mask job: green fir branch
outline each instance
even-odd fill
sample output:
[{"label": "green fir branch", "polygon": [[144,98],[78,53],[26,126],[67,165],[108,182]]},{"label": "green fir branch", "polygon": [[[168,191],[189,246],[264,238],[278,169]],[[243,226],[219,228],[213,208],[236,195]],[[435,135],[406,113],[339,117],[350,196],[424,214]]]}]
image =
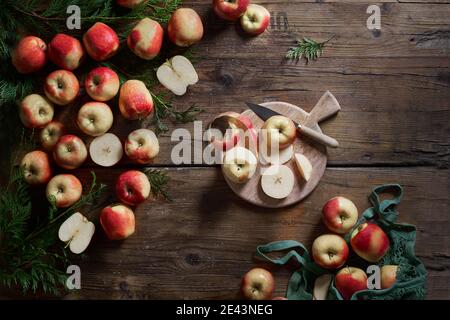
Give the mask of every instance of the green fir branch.
[{"label": "green fir branch", "polygon": [[323,42],[318,42],[309,38],[304,37],[303,39],[297,41],[297,46],[290,48],[287,52],[285,56],[286,59],[293,60],[297,62],[304,57],[308,62],[312,60],[316,60],[322,55],[324,46],[330,41],[333,37]]},{"label": "green fir branch", "polygon": [[147,176],[150,182],[151,187],[151,191],[154,197],[157,198],[157,197],[161,196],[166,200],[171,201],[171,199],[167,191],[168,183],[170,179],[167,174],[167,170],[146,169],[144,172]]}]

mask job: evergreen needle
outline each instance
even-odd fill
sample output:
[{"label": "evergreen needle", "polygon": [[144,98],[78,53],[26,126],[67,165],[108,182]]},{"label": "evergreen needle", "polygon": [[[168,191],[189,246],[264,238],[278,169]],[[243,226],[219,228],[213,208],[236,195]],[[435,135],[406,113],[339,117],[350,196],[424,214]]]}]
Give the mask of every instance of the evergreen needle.
[{"label": "evergreen needle", "polygon": [[304,57],[309,63],[309,61],[318,59],[321,55],[323,53],[323,49],[326,43],[335,37],[333,37],[323,42],[318,42],[309,38],[305,37],[301,40],[297,40],[297,46],[290,48],[287,52],[285,56],[286,59],[293,60],[297,62]]}]

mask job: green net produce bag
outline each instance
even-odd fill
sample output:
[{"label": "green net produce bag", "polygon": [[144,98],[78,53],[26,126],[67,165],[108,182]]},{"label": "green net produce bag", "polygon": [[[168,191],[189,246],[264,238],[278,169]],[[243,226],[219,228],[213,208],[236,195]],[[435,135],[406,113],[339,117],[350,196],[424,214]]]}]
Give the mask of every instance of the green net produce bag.
[{"label": "green net produce bag", "polygon": [[[364,299],[424,299],[425,293],[426,277],[427,273],[423,264],[415,255],[414,249],[416,236],[416,229],[414,225],[396,223],[398,215],[396,207],[401,201],[403,190],[399,184],[377,186],[368,197],[373,206],[365,211],[353,229],[344,237],[349,245],[350,233],[361,224],[369,221],[378,224],[388,236],[390,241],[390,249],[377,265],[381,266],[389,264],[399,266],[396,283],[391,287],[387,289],[359,291],[352,296],[351,300]],[[293,273],[289,281],[286,297],[293,300],[306,300],[314,298],[312,294],[315,280],[318,276],[332,272],[315,264],[304,245],[294,240],[285,240],[262,245],[257,247],[256,257],[278,265],[284,265],[293,259],[300,264],[300,268]],[[357,257],[356,253],[352,253],[346,265],[358,267],[364,270],[371,264]],[[328,299],[343,299],[335,287],[333,278],[328,293]],[[380,200],[380,194],[390,192],[395,197],[387,200]],[[272,253],[285,252],[283,256],[274,258]]]}]

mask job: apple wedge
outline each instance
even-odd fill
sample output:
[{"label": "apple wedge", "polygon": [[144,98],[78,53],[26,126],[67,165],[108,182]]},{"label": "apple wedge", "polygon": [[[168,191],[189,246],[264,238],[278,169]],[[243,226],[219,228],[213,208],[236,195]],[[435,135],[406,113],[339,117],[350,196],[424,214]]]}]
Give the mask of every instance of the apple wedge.
[{"label": "apple wedge", "polygon": [[296,153],[294,156],[297,167],[300,174],[303,178],[305,181],[309,181],[311,177],[313,169],[311,164],[309,160],[302,154]]},{"label": "apple wedge", "polygon": [[79,254],[85,251],[89,244],[95,231],[95,225],[80,213],[76,212],[66,220],[62,224],[59,229],[58,235],[60,240],[69,244],[70,251],[76,254]]},{"label": "apple wedge", "polygon": [[331,274],[325,274],[321,276],[320,276],[315,280],[313,292],[313,296],[314,300],[326,300],[328,293],[329,288],[333,277],[332,276]]},{"label": "apple wedge", "polygon": [[118,163],[121,159],[123,155],[123,149],[122,144],[119,138],[115,135],[111,133],[107,133],[94,139],[91,143],[89,149],[90,156],[93,162],[103,167],[109,167],[113,166]]},{"label": "apple wedge", "polygon": [[294,154],[294,149],[293,145],[291,145],[287,147],[287,148],[279,150],[278,155],[277,153],[269,155],[264,154],[267,152],[260,152],[260,163],[264,165],[266,165],[273,164],[271,165],[280,164],[284,164],[290,161],[292,158]]},{"label": "apple wedge", "polygon": [[157,77],[160,83],[169,90],[175,94],[180,96],[185,94],[189,85],[193,85],[197,83],[199,79],[196,71],[192,64],[185,56],[177,55],[172,58],[159,67],[157,71]]},{"label": "apple wedge", "polygon": [[291,169],[285,165],[272,165],[263,172],[261,178],[261,186],[264,193],[268,196],[275,199],[282,199],[287,197],[292,192],[294,185],[294,175]]}]

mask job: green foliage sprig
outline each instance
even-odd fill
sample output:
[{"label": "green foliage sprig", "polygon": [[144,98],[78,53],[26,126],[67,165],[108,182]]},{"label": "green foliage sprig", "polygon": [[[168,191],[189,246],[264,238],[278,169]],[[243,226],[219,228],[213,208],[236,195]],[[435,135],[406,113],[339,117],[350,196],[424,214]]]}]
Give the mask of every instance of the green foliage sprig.
[{"label": "green foliage sprig", "polygon": [[333,37],[323,42],[318,42],[309,38],[304,37],[303,39],[297,41],[297,46],[290,48],[287,52],[285,56],[286,59],[293,60],[297,62],[304,57],[309,63],[309,61],[318,59],[322,55],[325,44],[329,42]]},{"label": "green foliage sprig", "polygon": [[143,172],[147,175],[147,176],[150,182],[151,187],[151,191],[154,197],[158,197],[161,196],[166,200],[171,201],[170,197],[167,190],[167,186],[170,179],[167,174],[167,170],[148,169]]}]

